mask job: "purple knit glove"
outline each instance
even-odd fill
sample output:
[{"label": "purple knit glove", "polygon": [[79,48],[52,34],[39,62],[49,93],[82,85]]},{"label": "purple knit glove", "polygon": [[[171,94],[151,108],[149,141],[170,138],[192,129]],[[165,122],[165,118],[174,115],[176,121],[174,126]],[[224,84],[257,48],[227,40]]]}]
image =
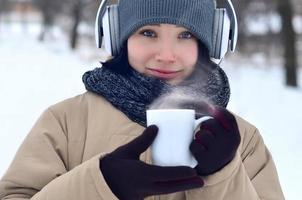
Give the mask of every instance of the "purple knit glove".
[{"label": "purple knit glove", "polygon": [[202,123],[199,131],[196,133],[195,138],[190,145],[190,149],[192,153],[198,162],[198,164],[195,168],[199,175],[203,176],[211,174],[221,169],[231,161],[234,157],[241,140],[240,135],[236,121],[234,116],[224,108],[220,107],[211,107],[204,104],[201,112],[214,118],[210,119]]},{"label": "purple knit glove", "polygon": [[203,187],[203,181],[197,174],[193,168],[183,166],[171,167],[163,167],[152,165],[150,165],[139,160],[140,154],[145,151],[151,145],[157,134],[158,128],[154,125],[153,125],[146,128],[142,134],[127,144],[121,146],[111,153],[107,154],[104,158],[100,160],[100,169],[107,183],[114,194],[121,200],[143,200],[146,196],[165,194],[197,188]]}]

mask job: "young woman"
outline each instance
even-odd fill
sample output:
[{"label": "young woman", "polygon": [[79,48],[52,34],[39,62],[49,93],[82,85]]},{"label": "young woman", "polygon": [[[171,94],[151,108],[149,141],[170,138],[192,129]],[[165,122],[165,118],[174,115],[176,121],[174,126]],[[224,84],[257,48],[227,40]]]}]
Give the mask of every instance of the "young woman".
[{"label": "young woman", "polygon": [[[120,21],[119,53],[112,59],[104,63],[102,67],[85,73],[83,79],[87,92],[49,107],[38,120],[16,154],[15,158],[0,183],[0,199],[70,199],[74,200],[87,199],[109,200],[113,199],[132,200],[152,199],[171,200],[197,199],[210,200],[227,200],[284,199],[273,160],[258,131],[255,127],[226,109],[230,93],[227,77],[219,66],[211,62],[209,54],[212,48],[212,26],[214,18],[214,4],[212,0],[120,0],[118,12]],[[175,88],[184,87],[201,98],[186,102],[179,101],[181,107],[189,107],[212,117],[201,125],[190,145],[190,149],[198,164],[193,168],[185,166],[164,167],[152,165],[149,147],[156,136],[158,129],[155,125],[146,127],[146,109],[158,98],[169,93]]]}]

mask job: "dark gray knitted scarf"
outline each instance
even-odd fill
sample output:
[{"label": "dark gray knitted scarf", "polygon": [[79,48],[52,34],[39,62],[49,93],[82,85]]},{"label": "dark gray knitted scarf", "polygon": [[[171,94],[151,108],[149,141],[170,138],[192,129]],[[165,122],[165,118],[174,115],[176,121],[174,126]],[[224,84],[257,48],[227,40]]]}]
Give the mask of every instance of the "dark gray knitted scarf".
[{"label": "dark gray knitted scarf", "polygon": [[[143,75],[131,69],[126,73],[117,73],[108,67],[104,66],[85,73],[82,78],[87,90],[100,95],[107,99],[110,103],[122,112],[133,121],[138,123],[143,126],[146,126],[146,110],[150,107],[152,103],[163,95],[171,94],[176,90],[180,88],[190,92],[196,97],[206,98],[207,102],[213,103],[214,105],[226,107],[230,96],[230,90],[228,80],[226,75],[220,67],[215,65],[214,68],[205,72],[196,73],[188,80],[177,86],[172,86],[167,84],[161,80]],[[189,102],[181,102],[186,104],[186,108],[192,108],[192,105],[187,106]],[[203,77],[198,77],[200,73]],[[185,109],[185,106],[180,107]],[[197,78],[199,81],[195,81]],[[205,81],[200,81],[202,79]]]},{"label": "dark gray knitted scarf", "polygon": [[145,112],[147,105],[151,104],[153,100],[157,98],[162,92],[167,85],[163,81],[150,77],[143,76],[137,72],[133,70],[129,71],[127,75],[114,72],[107,67],[103,66],[103,67],[92,70],[85,73],[82,78],[84,83],[87,90],[93,92],[102,96],[108,100],[111,104],[121,111],[128,117],[132,120],[140,124],[145,126],[146,122]]}]

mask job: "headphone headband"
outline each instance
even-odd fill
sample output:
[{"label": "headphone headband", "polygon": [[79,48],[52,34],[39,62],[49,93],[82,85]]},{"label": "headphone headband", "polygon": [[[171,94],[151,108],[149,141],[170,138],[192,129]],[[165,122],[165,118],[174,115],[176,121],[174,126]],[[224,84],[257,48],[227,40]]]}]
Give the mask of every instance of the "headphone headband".
[{"label": "headphone headband", "polygon": [[102,23],[102,19],[106,11],[106,7],[108,6],[108,0],[102,0],[98,9],[95,22],[95,36],[96,44],[98,48],[101,48],[102,43],[102,39],[104,35],[104,33]]},{"label": "headphone headband", "polygon": [[226,9],[230,19],[230,32],[230,41],[231,41],[230,45],[230,49],[233,53],[235,51],[236,43],[237,45],[238,33],[238,24],[236,15],[234,7],[231,1],[232,0],[227,0],[226,3]]}]

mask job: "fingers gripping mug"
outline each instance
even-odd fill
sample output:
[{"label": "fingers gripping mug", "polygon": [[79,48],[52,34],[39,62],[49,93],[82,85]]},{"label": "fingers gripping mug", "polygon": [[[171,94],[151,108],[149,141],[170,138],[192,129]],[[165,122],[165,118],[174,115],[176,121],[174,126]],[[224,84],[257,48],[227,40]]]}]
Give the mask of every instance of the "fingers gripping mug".
[{"label": "fingers gripping mug", "polygon": [[189,146],[194,136],[194,132],[197,127],[204,121],[212,117],[207,116],[203,117],[195,120],[195,110],[185,109],[158,109],[154,110],[147,110],[147,125],[157,125],[159,129],[158,133],[154,141],[151,146],[152,160],[154,165],[165,166],[186,166],[195,167],[197,164],[197,162],[189,150]]}]

